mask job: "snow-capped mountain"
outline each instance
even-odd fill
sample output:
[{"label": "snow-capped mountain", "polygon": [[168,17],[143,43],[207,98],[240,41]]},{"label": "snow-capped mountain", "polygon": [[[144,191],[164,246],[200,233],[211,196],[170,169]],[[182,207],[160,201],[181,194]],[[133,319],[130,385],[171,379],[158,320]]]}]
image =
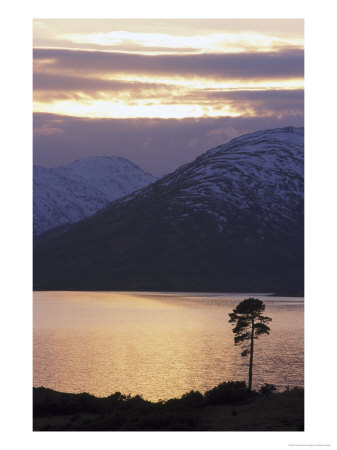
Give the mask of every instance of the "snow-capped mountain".
[{"label": "snow-capped mountain", "polygon": [[154,176],[144,172],[137,166],[126,159],[119,157],[90,157],[73,162],[72,164],[49,169],[38,166],[34,166],[33,178],[34,182],[34,212],[33,216],[35,236],[45,231],[67,223],[73,223],[93,214],[113,200],[126,195],[156,180]]},{"label": "snow-capped mountain", "polygon": [[120,201],[126,203],[135,198],[139,200],[160,193],[161,201],[166,197],[167,219],[176,223],[185,222],[190,215],[199,212],[214,218],[220,231],[226,230],[230,233],[234,231],[230,225],[235,217],[239,218],[250,214],[261,219],[261,230],[268,223],[276,225],[283,220],[291,222],[296,221],[298,214],[302,217],[303,213],[304,173],[304,129],[288,127],[257,132],[237,138],[228,143],[210,150],[199,157],[192,163],[186,164],[174,172],[162,178],[154,185],[136,192]]},{"label": "snow-capped mountain", "polygon": [[261,131],[242,136],[211,150],[154,183],[114,202],[86,220],[72,226],[70,230],[36,246],[35,284],[37,288],[195,290],[250,291],[303,290],[303,128],[287,128]]}]

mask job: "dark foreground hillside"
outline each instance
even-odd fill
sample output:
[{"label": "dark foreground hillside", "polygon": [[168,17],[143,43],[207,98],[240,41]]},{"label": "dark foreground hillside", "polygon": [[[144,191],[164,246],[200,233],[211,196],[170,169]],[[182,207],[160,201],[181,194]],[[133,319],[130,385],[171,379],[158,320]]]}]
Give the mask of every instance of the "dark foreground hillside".
[{"label": "dark foreground hillside", "polygon": [[34,412],[33,425],[33,431],[304,431],[304,389],[296,388],[279,393],[269,393],[268,385],[262,392],[249,394],[244,382],[226,382],[203,394],[194,390],[186,394],[179,399],[171,399],[164,402],[153,403],[145,400],[140,396],[131,397],[117,393],[105,398],[97,398],[86,393],[78,394],[62,393],[40,387],[33,389],[33,408]]}]

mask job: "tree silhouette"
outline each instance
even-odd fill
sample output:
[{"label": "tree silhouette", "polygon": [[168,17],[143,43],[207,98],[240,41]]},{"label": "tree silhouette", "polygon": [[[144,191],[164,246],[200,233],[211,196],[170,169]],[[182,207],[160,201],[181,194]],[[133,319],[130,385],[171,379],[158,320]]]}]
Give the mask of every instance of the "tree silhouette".
[{"label": "tree silhouette", "polygon": [[265,305],[261,300],[254,298],[249,298],[242,301],[234,308],[232,313],[229,313],[230,318],[229,322],[234,324],[235,326],[232,331],[235,335],[234,340],[236,346],[241,345],[248,341],[248,347],[242,351],[241,356],[246,356],[250,353],[249,374],[249,391],[251,391],[252,385],[252,373],[253,363],[254,343],[254,339],[257,339],[261,335],[270,333],[270,327],[267,325],[272,319],[261,314],[265,309]]}]

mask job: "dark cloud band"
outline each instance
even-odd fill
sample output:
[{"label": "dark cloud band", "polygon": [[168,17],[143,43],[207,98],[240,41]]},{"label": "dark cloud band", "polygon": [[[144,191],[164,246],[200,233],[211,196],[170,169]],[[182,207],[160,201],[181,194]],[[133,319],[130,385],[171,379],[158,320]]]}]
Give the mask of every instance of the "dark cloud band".
[{"label": "dark cloud band", "polygon": [[303,112],[301,113],[290,113],[284,116],[272,116],[228,118],[168,119],[95,119],[77,118],[38,113],[34,115],[34,163],[42,166],[51,167],[71,162],[77,159],[89,156],[123,156],[133,161],[142,168],[156,175],[160,175],[170,172],[182,164],[191,161],[206,150],[224,143],[233,138],[256,130],[289,126],[303,126]]},{"label": "dark cloud band", "polygon": [[145,55],[126,53],[90,51],[77,51],[57,49],[34,49],[34,58],[37,63],[43,61],[44,71],[62,71],[80,74],[97,73],[123,73],[153,76],[176,76],[183,77],[187,76],[217,79],[277,79],[302,77],[304,72],[304,55],[303,50],[296,49],[277,52],[246,53],[212,54],[164,55]]}]

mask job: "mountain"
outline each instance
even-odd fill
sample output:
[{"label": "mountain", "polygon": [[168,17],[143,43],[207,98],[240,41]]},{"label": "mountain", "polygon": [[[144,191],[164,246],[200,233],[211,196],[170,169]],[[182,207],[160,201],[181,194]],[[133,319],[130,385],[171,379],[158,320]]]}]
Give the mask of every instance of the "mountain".
[{"label": "mountain", "polygon": [[47,240],[36,240],[34,248],[34,288],[39,289],[212,291],[291,291],[303,289],[304,244],[303,189],[304,129],[288,127],[281,129],[264,130],[245,135],[206,152],[191,163],[186,164],[151,185],[113,202],[94,215],[72,226],[68,231],[56,233]]},{"label": "mountain", "polygon": [[126,159],[119,157],[91,157],[75,161],[71,164],[53,168],[45,168],[37,166],[33,167],[34,197],[33,202],[34,212],[33,216],[34,226],[34,237],[46,231],[64,224],[77,222],[94,213],[112,201],[155,181],[155,177],[142,171],[139,167]]}]

